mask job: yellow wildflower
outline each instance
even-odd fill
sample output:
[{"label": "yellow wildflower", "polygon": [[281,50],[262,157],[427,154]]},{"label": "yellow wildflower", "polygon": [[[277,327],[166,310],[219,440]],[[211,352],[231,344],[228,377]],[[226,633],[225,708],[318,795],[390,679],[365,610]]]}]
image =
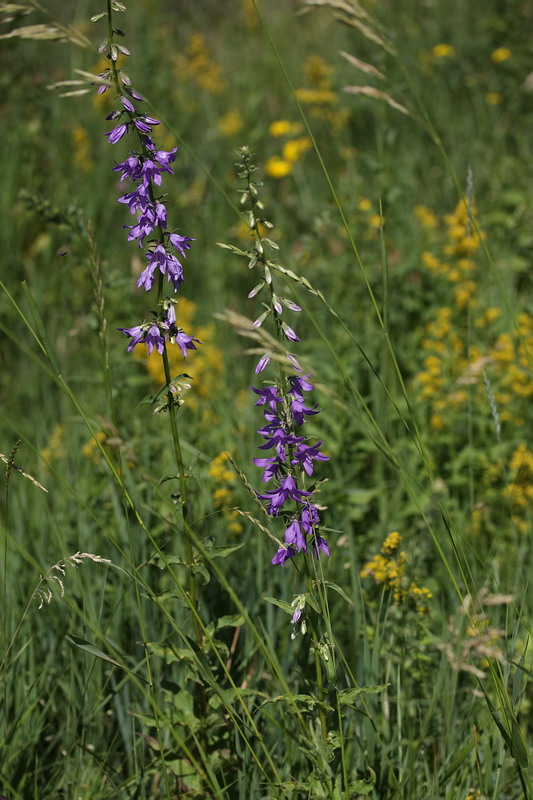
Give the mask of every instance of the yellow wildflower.
[{"label": "yellow wildflower", "polygon": [[434,46],[431,51],[434,58],[438,59],[445,58],[449,58],[455,56],[455,51],[452,45],[442,43]]},{"label": "yellow wildflower", "polygon": [[381,552],[388,555],[392,555],[398,548],[400,544],[401,540],[401,536],[399,532],[395,531],[388,535],[382,545]]},{"label": "yellow wildflower", "polygon": [[289,162],[278,156],[271,156],[265,164],[265,173],[271,177],[282,179],[292,172],[292,164]]},{"label": "yellow wildflower", "polygon": [[72,158],[74,166],[82,172],[88,172],[92,170],[93,166],[93,162],[91,156],[90,138],[86,129],[81,124],[74,124],[71,135],[74,152]]},{"label": "yellow wildflower", "polygon": [[81,451],[83,456],[91,460],[94,464],[99,464],[101,455],[98,443],[102,445],[106,442],[107,436],[104,431],[97,432],[96,437],[91,439],[82,447]]},{"label": "yellow wildflower", "polygon": [[298,88],[295,93],[298,100],[303,103],[320,106],[325,105],[330,105],[336,102],[337,98],[335,93],[333,91],[326,89],[318,89]]},{"label": "yellow wildflower", "polygon": [[496,64],[504,62],[511,58],[512,54],[508,48],[504,47],[500,47],[493,51],[490,57],[492,61]]},{"label": "yellow wildflower", "polygon": [[419,222],[425,227],[429,229],[435,229],[438,225],[438,217],[427,206],[420,204],[414,207],[414,215]]},{"label": "yellow wildflower", "polygon": [[303,155],[312,147],[312,143],[310,137],[300,137],[300,138],[287,141],[283,146],[282,157],[286,162],[294,163],[300,160]]},{"label": "yellow wildflower", "polygon": [[237,135],[243,129],[244,123],[240,112],[238,108],[233,108],[217,120],[217,128],[221,134],[229,138]]},{"label": "yellow wildflower", "polygon": [[358,203],[358,209],[363,212],[367,212],[371,207],[371,202],[368,198],[364,197],[361,197]]},{"label": "yellow wildflower", "polygon": [[41,450],[41,456],[45,463],[62,459],[66,456],[66,448],[64,428],[62,424],[58,423],[55,427],[48,441],[48,445]]},{"label": "yellow wildflower", "polygon": [[488,104],[494,106],[501,105],[504,99],[502,94],[497,92],[490,92],[485,95],[485,99]]},{"label": "yellow wildflower", "polygon": [[304,68],[307,81],[314,87],[322,89],[328,89],[330,86],[330,76],[333,68],[321,57],[317,55],[311,55],[307,60]]},{"label": "yellow wildflower", "polygon": [[296,135],[301,131],[303,127],[301,123],[294,123],[287,120],[278,120],[270,124],[269,129],[270,135],[276,138],[287,136],[292,136]]}]

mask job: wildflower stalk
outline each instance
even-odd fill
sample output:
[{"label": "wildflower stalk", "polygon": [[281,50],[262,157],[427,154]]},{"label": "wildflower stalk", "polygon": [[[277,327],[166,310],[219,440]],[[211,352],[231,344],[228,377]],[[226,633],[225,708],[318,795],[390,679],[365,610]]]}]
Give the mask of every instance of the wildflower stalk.
[{"label": "wildflower stalk", "polygon": [[[183,402],[179,395],[181,387],[178,380],[171,377],[167,348],[168,344],[177,344],[185,358],[189,349],[195,349],[195,340],[176,325],[176,299],[164,296],[164,279],[165,274],[176,294],[184,279],[182,265],[171,248],[184,257],[193,239],[167,231],[167,209],[158,193],[163,173],[173,174],[170,164],[175,160],[176,147],[170,151],[158,151],[152,136],[152,127],[159,124],[158,120],[138,111],[135,104],[144,100],[131,86],[129,78],[117,65],[119,55],[129,55],[129,51],[114,40],[123,33],[113,26],[112,12],[125,10],[123,4],[115,0],[107,0],[107,41],[99,48],[110,62],[110,67],[99,74],[102,81],[98,90],[100,94],[106,91],[112,83],[121,107],[106,118],[120,121],[115,128],[106,134],[111,144],[117,144],[127,133],[136,131],[140,150],[131,152],[129,157],[113,169],[122,173],[121,181],[127,178],[135,183],[136,189],[123,195],[120,199],[136,217],[136,224],[129,226],[128,240],[138,242],[139,247],[145,247],[148,264],[137,280],[137,287],[150,291],[157,281],[157,310],[152,319],[132,328],[119,328],[131,340],[127,350],[131,351],[137,344],[146,344],[149,354],[156,349],[162,359],[166,385],[152,400],[155,412],[168,411],[180,487],[180,499],[183,523],[182,533],[188,576],[188,588],[194,612],[198,606],[195,578],[193,572],[194,553],[191,540],[187,532],[189,521],[186,475],[176,416]],[[197,641],[201,643],[201,630],[198,625],[197,615],[193,613],[193,624]],[[96,15],[92,21],[98,21],[102,15]],[[146,246],[145,237],[150,237]]]},{"label": "wildflower stalk", "polygon": [[[128,352],[140,343],[146,345],[149,355],[156,349],[162,359],[166,384],[151,400],[154,412],[168,411],[178,473],[182,518],[182,532],[188,581],[188,596],[196,642],[200,647],[202,640],[202,629],[198,615],[198,606],[193,563],[194,556],[189,530],[186,477],[176,417],[177,412],[184,401],[178,396],[181,388],[177,379],[172,380],[166,345],[177,344],[185,358],[189,349],[195,349],[195,340],[176,325],[176,299],[164,296],[163,279],[166,275],[175,295],[184,280],[182,264],[175,254],[185,257],[193,239],[167,230],[167,210],[159,191],[164,173],[174,174],[170,164],[175,160],[176,148],[169,151],[157,150],[152,134],[153,127],[160,124],[158,120],[138,110],[138,104],[143,102],[143,97],[131,87],[130,79],[117,65],[118,55],[129,56],[129,50],[115,41],[115,36],[123,36],[123,32],[113,26],[112,11],[126,11],[120,0],[107,0],[107,39],[99,48],[111,65],[100,74],[99,94],[106,92],[110,85],[114,87],[119,106],[107,116],[107,120],[115,120],[117,124],[106,135],[110,144],[115,145],[127,134],[135,132],[140,147],[112,169],[121,173],[120,180],[129,179],[135,188],[119,198],[119,202],[127,205],[130,212],[135,218],[135,225],[123,226],[129,230],[128,240],[137,242],[139,248],[144,249],[148,264],[138,277],[137,287],[149,292],[157,282],[157,311],[152,311],[152,318],[131,328],[119,328],[130,340]],[[136,585],[141,631],[150,683],[153,688],[150,657],[138,589]],[[160,752],[163,747],[155,695],[151,693]],[[171,794],[168,771],[163,758],[163,773],[167,794]],[[205,704],[202,691],[199,691],[202,714]],[[106,13],[91,18],[95,23]]]},{"label": "wildflower stalk", "polygon": [[[248,267],[259,272],[259,282],[248,294],[251,299],[267,289],[268,298],[263,304],[263,310],[252,326],[257,330],[271,316],[276,335],[269,340],[279,342],[279,350],[285,353],[284,364],[280,361],[277,343],[270,352],[266,344],[255,370],[257,375],[263,372],[273,358],[278,361],[277,378],[260,388],[250,387],[257,396],[256,405],[264,406],[265,425],[258,431],[265,441],[259,448],[267,451],[273,449],[274,456],[254,459],[255,465],[263,469],[262,481],[276,481],[276,488],[262,494],[254,493],[258,500],[269,501],[265,512],[272,517],[282,516],[286,527],[284,538],[272,560],[273,565],[282,566],[303,550],[307,592],[296,596],[292,604],[292,638],[307,631],[307,619],[302,615],[307,603],[311,607],[310,622],[318,704],[318,716],[323,740],[327,735],[326,715],[322,705],[324,698],[324,667],[322,663],[329,648],[319,629],[318,618],[327,613],[322,590],[318,589],[320,582],[317,567],[321,550],[328,557],[330,548],[320,534],[320,519],[317,506],[313,503],[316,486],[306,487],[306,478],[314,475],[314,461],[328,461],[328,457],[319,451],[321,441],[313,442],[300,431],[307,417],[318,414],[317,406],[308,407],[303,393],[314,389],[308,375],[301,375],[302,368],[292,353],[286,352],[287,343],[300,342],[299,337],[283,318],[284,311],[300,312],[300,307],[291,300],[278,295],[273,279],[273,272],[282,271],[281,267],[267,255],[268,250],[278,250],[277,244],[262,232],[274,226],[264,218],[264,207],[258,195],[261,182],[254,180],[255,168],[248,148],[244,147],[239,152],[239,176],[246,182],[241,194],[241,205],[248,205],[247,222],[254,239],[254,247],[247,251],[224,245],[237,254],[248,259]],[[285,507],[290,501],[292,509]]]}]

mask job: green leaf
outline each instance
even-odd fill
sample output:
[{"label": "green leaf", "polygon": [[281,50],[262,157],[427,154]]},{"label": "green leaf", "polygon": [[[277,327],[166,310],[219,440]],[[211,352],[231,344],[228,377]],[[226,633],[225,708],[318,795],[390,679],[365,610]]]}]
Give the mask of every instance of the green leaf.
[{"label": "green leaf", "polygon": [[376,775],[373,769],[369,767],[368,771],[371,776],[366,780],[357,780],[350,784],[350,795],[354,794],[358,794],[367,795],[372,791],[376,782]]},{"label": "green leaf", "polygon": [[262,597],[263,600],[277,606],[287,613],[292,616],[294,613],[294,608],[288,603],[284,601],[281,601],[275,598],[269,597]]},{"label": "green leaf", "polygon": [[338,695],[339,705],[347,705],[355,708],[354,703],[356,699],[362,694],[367,693],[378,693],[386,689],[391,684],[383,684],[385,685],[364,686],[341,691]]},{"label": "green leaf", "polygon": [[339,594],[349,605],[353,607],[354,603],[349,597],[346,593],[338,584],[327,581],[325,581],[325,586],[333,590]]},{"label": "green leaf", "polygon": [[237,614],[235,615],[227,615],[222,617],[218,619],[216,625],[216,629],[219,630],[225,627],[238,627],[243,626],[245,622],[244,618],[242,614]]},{"label": "green leaf", "polygon": [[529,763],[529,755],[525,743],[523,734],[518,724],[515,719],[511,719],[511,751],[513,756],[521,767],[526,768]]},{"label": "green leaf", "polygon": [[228,546],[207,546],[206,549],[207,555],[212,558],[225,558],[245,546],[245,542],[234,545]]},{"label": "green leaf", "polygon": [[86,640],[83,639],[72,634],[65,634],[65,638],[75,646],[87,652],[96,657],[106,661],[122,669],[125,669],[125,667],[94,645]]}]

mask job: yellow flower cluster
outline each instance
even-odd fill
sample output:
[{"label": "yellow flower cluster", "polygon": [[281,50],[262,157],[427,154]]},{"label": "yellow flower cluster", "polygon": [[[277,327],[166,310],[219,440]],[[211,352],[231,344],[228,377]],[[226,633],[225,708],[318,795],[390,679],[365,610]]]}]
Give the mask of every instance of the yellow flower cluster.
[{"label": "yellow flower cluster", "polygon": [[[454,325],[453,312],[449,306],[437,310],[435,321],[429,324],[421,344],[426,354],[423,363],[423,368],[415,377],[418,399],[430,405],[430,425],[436,430],[447,428],[445,411],[451,411],[453,417],[458,408],[466,404],[468,398],[467,385],[472,387],[470,398],[485,409],[487,404],[486,388],[483,379],[483,371],[490,365],[491,381],[494,385],[494,399],[499,409],[500,421],[512,421],[516,425],[523,424],[523,418],[510,410],[508,405],[514,400],[533,398],[533,382],[531,366],[533,362],[533,318],[524,312],[518,315],[519,331],[514,335],[504,332],[494,336],[492,345],[487,347],[485,351],[474,345],[467,349],[465,337],[458,326]],[[501,318],[501,309],[490,306],[473,319],[474,327],[489,329],[485,338],[490,341],[490,328]]]},{"label": "yellow flower cluster", "polygon": [[[201,420],[205,425],[217,422],[213,411],[208,402],[209,398],[216,396],[224,369],[223,352],[212,343],[216,339],[214,325],[194,326],[194,318],[197,304],[181,296],[177,307],[178,324],[188,333],[194,332],[194,336],[200,340],[201,344],[197,350],[190,350],[185,361],[178,346],[171,346],[167,349],[171,378],[184,372],[192,378],[186,404],[191,408],[203,411]],[[134,353],[135,357],[143,361],[153,381],[159,386],[164,385],[166,381],[162,359],[155,349],[150,356],[145,348],[135,348]]]},{"label": "yellow flower cluster", "polygon": [[190,36],[186,46],[184,55],[178,55],[175,60],[175,75],[181,82],[193,81],[210,94],[219,94],[226,88],[221,67],[211,57],[207,44],[203,35],[197,33]]},{"label": "yellow flower cluster", "polygon": [[491,55],[491,59],[495,64],[499,64],[504,62],[511,58],[512,54],[508,48],[504,47],[500,47],[493,51]]},{"label": "yellow flower cluster", "polygon": [[86,129],[81,124],[74,124],[71,133],[73,149],[73,154],[72,159],[74,167],[82,172],[90,172],[93,167],[93,162],[91,156],[90,138]]},{"label": "yellow flower cluster", "polygon": [[239,108],[232,108],[225,114],[218,119],[217,126],[218,131],[225,137],[230,138],[240,133],[244,126],[244,122],[241,114]]},{"label": "yellow flower cluster", "polygon": [[[441,247],[441,253],[437,255],[428,251],[422,252],[421,261],[425,268],[434,274],[442,276],[454,285],[455,302],[458,309],[463,310],[477,304],[476,292],[477,284],[472,278],[475,268],[473,257],[479,248],[484,235],[475,223],[475,207],[462,198],[457,204],[452,214],[445,215],[443,219],[446,227],[445,242]],[[436,230],[439,226],[439,219],[427,206],[419,205],[414,208],[414,214],[424,228]]]},{"label": "yellow flower cluster", "polygon": [[[254,4],[254,0],[242,0],[242,15],[246,26],[251,30],[256,30],[259,26],[259,18]],[[256,0],[256,3],[259,4],[259,0]]]},{"label": "yellow flower cluster", "polygon": [[228,461],[227,454],[223,451],[211,461],[208,472],[209,476],[213,479],[215,486],[213,494],[213,500],[215,508],[222,511],[222,515],[228,522],[228,529],[233,533],[239,533],[243,530],[241,523],[237,521],[238,517],[238,512],[233,509],[227,508],[233,503],[233,485],[236,479],[236,475],[228,466]]},{"label": "yellow flower cluster", "polygon": [[48,441],[48,445],[41,450],[41,456],[44,462],[48,462],[57,461],[65,458],[66,454],[65,434],[63,425],[59,422],[55,427]]},{"label": "yellow flower cluster", "polygon": [[441,43],[436,45],[432,48],[431,53],[434,59],[438,60],[446,58],[452,58],[455,54],[455,49],[450,45],[445,43]]},{"label": "yellow flower cluster", "polygon": [[308,58],[305,65],[305,80],[310,86],[296,89],[296,95],[299,101],[306,106],[310,116],[324,118],[335,133],[342,131],[348,121],[350,113],[347,108],[337,108],[338,100],[337,93],[332,89],[331,78],[332,69],[319,55],[313,55]]},{"label": "yellow flower cluster", "polygon": [[439,224],[438,216],[426,206],[421,204],[415,206],[414,211],[414,215],[423,227],[430,229],[436,229]]},{"label": "yellow flower cluster", "polygon": [[382,223],[384,224],[384,220],[372,205],[371,201],[367,197],[361,196],[357,204],[358,210],[364,213],[364,222],[366,226],[366,230],[364,233],[365,240],[372,240],[378,238],[378,233]]},{"label": "yellow flower cluster", "polygon": [[502,495],[509,503],[511,507],[512,520],[518,531],[525,533],[530,530],[530,519],[533,508],[533,453],[522,443],[514,452],[510,460],[509,469],[512,474],[512,479],[504,489]]},{"label": "yellow flower cluster", "polygon": [[399,550],[401,542],[401,534],[395,530],[387,536],[382,545],[379,553],[364,565],[360,572],[361,578],[372,577],[377,584],[382,584],[393,590],[394,605],[399,605],[409,600],[413,602],[418,613],[423,614],[428,611],[427,603],[432,597],[430,590],[425,587],[419,587],[415,582],[405,585],[405,566],[407,557],[405,552]]},{"label": "yellow flower cluster", "polygon": [[[281,155],[276,155],[269,158],[265,165],[266,174],[271,177],[280,178],[286,177],[292,172],[294,164],[301,160],[307,151],[313,146],[310,137],[303,136],[289,139],[283,144]],[[273,122],[270,126],[269,131],[273,137],[278,138],[286,136],[292,136],[301,129],[301,125],[284,120],[280,120]]]},{"label": "yellow flower cluster", "polygon": [[95,464],[99,464],[101,457],[100,450],[97,443],[98,441],[101,445],[105,445],[107,438],[107,434],[103,431],[96,432],[96,441],[93,437],[85,444],[82,447],[81,452],[84,457],[90,460]]}]

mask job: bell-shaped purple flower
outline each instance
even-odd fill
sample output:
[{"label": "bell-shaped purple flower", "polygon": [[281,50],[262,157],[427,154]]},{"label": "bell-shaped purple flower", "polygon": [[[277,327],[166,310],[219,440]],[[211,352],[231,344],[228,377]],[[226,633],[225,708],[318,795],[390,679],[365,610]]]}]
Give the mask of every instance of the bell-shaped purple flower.
[{"label": "bell-shaped purple flower", "polygon": [[297,519],[295,518],[288,527],[285,532],[284,536],[286,544],[290,545],[294,544],[298,553],[302,550],[307,551],[307,547],[305,537],[302,532],[300,525]]},{"label": "bell-shaped purple flower", "polygon": [[129,343],[127,349],[129,353],[136,345],[140,343],[144,343],[145,329],[141,326],[135,326],[129,329],[123,328],[116,329],[123,333],[132,339]]},{"label": "bell-shaped purple flower", "polygon": [[187,335],[184,331],[180,330],[173,337],[176,343],[179,347],[181,351],[184,358],[188,357],[187,356],[187,350],[195,350],[197,349],[194,343],[195,342],[199,344],[199,340]]},{"label": "bell-shaped purple flower", "polygon": [[268,513],[273,516],[277,516],[284,504],[289,498],[299,503],[305,502],[304,498],[311,496],[311,492],[298,489],[296,482],[293,476],[289,474],[283,480],[278,488],[267,492],[262,495],[258,494],[258,498],[270,500],[268,508]]},{"label": "bell-shaped purple flower", "polygon": [[311,446],[302,443],[298,444],[293,453],[293,458],[291,461],[292,464],[298,464],[304,469],[308,476],[312,475],[314,470],[313,463],[315,461],[326,461],[330,458],[323,453],[319,452],[319,448],[322,443],[320,440],[316,445]]},{"label": "bell-shaped purple flower", "polygon": [[291,547],[280,547],[270,562],[274,565],[278,565],[283,566],[287,560],[292,558],[296,555],[296,551]]}]

